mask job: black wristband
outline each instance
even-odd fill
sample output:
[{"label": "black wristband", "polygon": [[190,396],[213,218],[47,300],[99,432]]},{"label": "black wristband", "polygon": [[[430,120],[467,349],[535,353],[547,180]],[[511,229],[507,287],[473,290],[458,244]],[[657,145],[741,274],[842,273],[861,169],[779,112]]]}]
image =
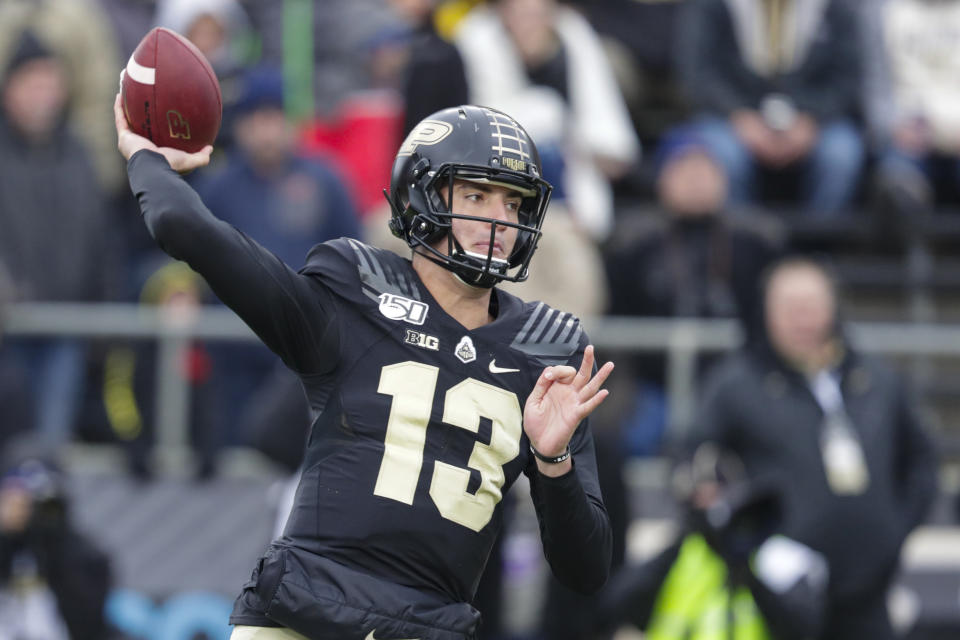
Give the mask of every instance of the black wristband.
[{"label": "black wristband", "polygon": [[570,458],[571,453],[568,445],[563,453],[556,457],[549,457],[542,454],[535,449],[531,443],[530,448],[531,453],[538,459],[545,463],[552,464],[558,464]]}]

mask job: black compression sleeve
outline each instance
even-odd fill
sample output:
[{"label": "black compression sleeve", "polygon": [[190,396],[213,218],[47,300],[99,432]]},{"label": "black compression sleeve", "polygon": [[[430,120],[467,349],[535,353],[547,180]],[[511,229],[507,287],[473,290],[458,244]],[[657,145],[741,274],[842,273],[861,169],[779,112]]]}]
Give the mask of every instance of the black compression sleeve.
[{"label": "black compression sleeve", "polygon": [[[612,531],[606,511],[599,496],[599,489],[589,495],[580,476],[582,472],[577,466],[578,459],[583,460],[583,455],[574,455],[574,469],[568,473],[555,478],[546,476],[534,470],[530,475],[531,491],[538,517],[544,552],[554,574],[560,582],[572,590],[587,594],[595,592],[603,586],[609,574],[612,550]],[[588,485],[597,486],[588,479]],[[591,447],[589,454],[594,455]]]},{"label": "black compression sleeve", "polygon": [[312,278],[298,274],[271,253],[234,227],[216,218],[206,207],[197,194],[168,164],[160,154],[145,150],[134,154],[127,164],[131,188],[138,201],[148,229],[163,250],[173,257],[184,261],[205,278],[217,297],[239,315],[268,346],[296,371],[307,374],[323,373],[334,365],[337,342],[336,324],[329,293]]}]

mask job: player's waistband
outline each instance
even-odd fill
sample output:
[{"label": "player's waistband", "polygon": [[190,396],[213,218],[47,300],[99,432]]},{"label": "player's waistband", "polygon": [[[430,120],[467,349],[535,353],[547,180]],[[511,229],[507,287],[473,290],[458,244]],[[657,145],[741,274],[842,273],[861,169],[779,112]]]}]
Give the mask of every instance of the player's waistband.
[{"label": "player's waistband", "polygon": [[468,640],[475,638],[480,618],[479,613],[467,603],[443,603],[433,596],[409,587],[394,584],[301,549],[274,543],[260,559],[235,604],[231,624],[246,624],[260,616],[316,640],[368,640],[371,636],[377,639]]}]

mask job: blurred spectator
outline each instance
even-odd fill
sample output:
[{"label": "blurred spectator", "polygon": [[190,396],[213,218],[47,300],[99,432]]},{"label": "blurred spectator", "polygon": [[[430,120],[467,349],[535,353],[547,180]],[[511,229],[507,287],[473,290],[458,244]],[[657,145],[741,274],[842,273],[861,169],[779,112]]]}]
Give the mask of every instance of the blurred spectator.
[{"label": "blurred spectator", "polygon": [[434,16],[439,0],[389,0],[392,7],[413,31],[410,45],[409,58],[403,77],[402,93],[404,102],[404,115],[403,136],[407,135],[420,120],[441,109],[468,103],[469,95],[463,63],[457,48],[438,34],[434,22]]},{"label": "blurred spectator", "polygon": [[361,46],[357,54],[366,60],[367,87],[357,93],[378,92],[386,92],[397,97],[402,89],[410,54],[413,37],[413,25],[408,25],[403,18],[399,17],[396,22],[387,26],[372,34]]},{"label": "blurred spectator", "polygon": [[678,20],[685,0],[573,0],[569,3],[577,6],[603,38],[604,47],[611,61],[634,124],[642,143],[652,148],[662,135],[685,120],[688,115],[688,106],[685,101],[676,76],[674,61]]},{"label": "blurred spectator", "polygon": [[870,61],[868,69],[868,113],[879,155],[877,170],[879,192],[878,205],[885,208],[883,213],[897,215],[886,228],[888,237],[910,238],[910,231],[918,231],[933,207],[946,201],[956,201],[960,193],[957,186],[960,181],[960,59],[956,26],[960,23],[960,2],[949,0],[934,2],[927,0],[879,0],[864,3],[863,14],[869,38],[866,59]]},{"label": "blurred spectator", "polygon": [[[223,168],[202,177],[196,188],[214,215],[244,231],[289,265],[302,264],[310,248],[319,242],[340,237],[360,237],[360,227],[355,207],[341,178],[323,161],[301,156],[294,147],[294,132],[283,110],[283,81],[278,71],[263,66],[245,73],[241,95],[236,106],[235,132],[236,150],[225,159]],[[219,344],[210,346],[217,375],[213,378],[220,407],[215,428],[222,438],[236,437],[224,432],[226,425],[237,424],[239,416],[249,410],[247,401],[277,364],[276,356],[262,345]]]},{"label": "blurred spectator", "polygon": [[206,57],[217,72],[234,72],[239,68],[243,52],[239,49],[243,43],[236,40],[238,36],[244,34],[248,28],[248,20],[242,5],[236,0],[158,0],[156,10],[155,25],[175,30],[191,40]]},{"label": "blurred spectator", "polygon": [[[113,342],[104,357],[99,422],[105,421],[114,439],[119,440],[128,449],[130,470],[138,478],[148,478],[153,472],[151,455],[156,442],[155,422],[157,393],[156,381],[158,344],[154,341],[118,341]],[[161,309],[166,323],[173,326],[187,325],[197,313],[207,291],[203,280],[184,263],[172,261],[164,255],[158,260],[155,255],[137,266],[143,284],[138,297],[142,306]],[[189,426],[197,456],[195,474],[202,479],[214,471],[214,457],[218,443],[209,425],[215,420],[209,382],[212,370],[211,358],[204,344],[195,341],[185,345],[176,373],[184,378],[189,389]]]},{"label": "blurred spectator", "polygon": [[936,492],[936,459],[917,409],[900,376],[890,366],[857,353],[843,335],[836,284],[824,267],[807,259],[790,258],[773,267],[765,284],[766,341],[735,354],[711,373],[693,442],[712,441],[739,454],[750,477],[775,478],[783,488],[783,534],[824,554],[828,562],[830,578],[824,639],[868,638],[880,640],[894,637],[886,607],[886,596],[905,536],[922,520]]},{"label": "blurred spectator", "polygon": [[[761,272],[782,252],[785,234],[780,223],[773,217],[726,208],[727,179],[722,166],[692,128],[675,129],[663,139],[656,157],[659,173],[657,183],[658,202],[656,210],[622,219],[604,253],[611,299],[609,307],[610,315],[663,318],[737,318],[750,338],[758,333],[761,322],[759,282]],[[666,425],[665,364],[664,355],[628,353],[617,359],[623,368],[616,384],[625,386],[618,401],[630,400],[621,409],[622,427],[629,452],[634,455],[659,454],[660,438]],[[699,362],[701,369],[711,360],[705,356]]]},{"label": "blurred spectator", "polygon": [[499,0],[473,9],[460,23],[454,40],[464,60],[471,102],[508,111],[529,130],[539,149],[546,179],[555,186],[554,201],[564,200],[577,226],[598,242],[606,238],[613,222],[614,206],[610,181],[626,172],[638,159],[639,143],[622,96],[597,35],[579,13],[552,0]]},{"label": "blurred spectator", "polygon": [[[383,185],[389,181],[396,149],[401,142],[404,117],[403,86],[408,73],[408,61],[416,53],[412,27],[400,18],[371,31],[350,53],[364,75],[363,82],[348,93],[339,97],[336,107],[302,122],[300,128],[300,148],[306,154],[322,158],[335,164],[341,171],[365,224],[386,227],[385,217],[390,217],[383,195]],[[434,77],[429,80],[435,86],[447,85]]]},{"label": "blurred spectator", "polygon": [[437,0],[434,21],[435,26],[439,35],[443,38],[448,40],[452,39],[462,19],[474,8],[478,5],[483,4],[486,0]]},{"label": "blurred spectator", "polygon": [[246,63],[250,56],[250,27],[247,15],[237,0],[158,0],[155,21],[156,26],[166,27],[184,35],[205,55],[215,72],[221,87],[224,119],[215,146],[222,151],[232,144],[232,124],[233,110],[242,90],[242,77]]},{"label": "blurred spectator", "polygon": [[[9,57],[0,88],[0,230],[0,261],[9,269],[20,300],[47,302],[86,301],[102,299],[111,262],[106,247],[107,228],[104,201],[88,152],[66,127],[66,104],[71,97],[64,64],[32,31],[19,34],[13,55]],[[48,437],[61,443],[72,434],[82,390],[85,361],[85,347],[73,338],[14,340],[8,345],[30,373],[37,416],[37,428]]]},{"label": "blurred spectator", "polygon": [[383,187],[389,180],[395,150],[400,144],[403,113],[398,96],[388,91],[355,94],[341,103],[339,111],[330,118],[317,118],[305,124],[300,131],[300,149],[306,156],[319,158],[336,166],[348,187],[364,224],[385,227],[389,214],[383,195]]},{"label": "blurred spectator", "polygon": [[10,449],[0,477],[0,638],[15,640],[25,639],[62,640],[103,640],[109,636],[104,614],[104,606],[112,581],[109,558],[71,524],[69,514],[70,499],[67,490],[67,479],[59,467],[49,457],[36,451],[25,452],[19,446]]},{"label": "blurred spectator", "polygon": [[385,0],[305,0],[297,2],[266,2],[259,0],[245,0],[246,9],[261,40],[262,59],[264,63],[284,67],[284,76],[287,81],[288,114],[296,120],[316,116],[327,118],[336,113],[344,99],[368,87],[368,61],[356,53],[377,34],[396,24],[397,16],[385,8]]},{"label": "blurred spectator", "polygon": [[700,446],[690,462],[678,466],[675,479],[683,509],[683,521],[675,541],[660,553],[645,562],[623,570],[611,580],[601,609],[600,626],[614,628],[627,621],[645,630],[649,638],[657,640],[679,640],[690,638],[808,640],[817,636],[824,620],[828,571],[823,555],[778,533],[782,522],[779,487],[774,483],[746,476],[738,457],[707,443]]},{"label": "blurred spectator", "polygon": [[111,23],[99,5],[91,0],[0,0],[0,68],[6,68],[10,59],[15,55],[20,33],[25,30],[33,31],[46,47],[55,52],[63,65],[69,98],[66,112],[72,129],[91,155],[100,186],[108,193],[119,191],[124,173],[116,153],[116,137],[112,119],[112,104],[117,90],[119,72],[123,65],[117,47],[117,39]]},{"label": "blurred spectator", "polygon": [[121,69],[143,37],[154,25],[157,0],[96,0],[102,11],[109,19],[117,42],[119,57],[119,62]]},{"label": "blurred spectator", "polygon": [[626,220],[605,252],[612,296],[609,310],[612,315],[667,317],[738,318],[748,333],[754,333],[759,321],[759,275],[784,247],[784,233],[777,221],[761,214],[729,209],[727,205],[728,180],[723,167],[704,138],[691,128],[680,128],[667,135],[658,149],[657,211]]},{"label": "blurred spectator", "polygon": [[760,177],[798,178],[799,202],[808,216],[833,217],[847,208],[857,191],[864,157],[864,144],[856,120],[861,94],[861,64],[855,17],[845,0],[690,0],[680,24],[678,64],[684,87],[699,117],[701,130],[730,177],[729,199],[734,203],[757,202],[765,195]]},{"label": "blurred spectator", "polygon": [[4,344],[4,327],[10,305],[14,298],[13,285],[4,267],[0,263],[0,408],[0,451],[4,450],[8,441],[18,434],[30,430],[34,423],[33,406],[30,402],[27,381],[24,370],[12,361]]},{"label": "blurred spectator", "polygon": [[283,80],[278,72],[267,66],[247,71],[236,107],[236,150],[225,161],[219,171],[213,170],[198,182],[198,190],[216,216],[245,231],[291,265],[302,264],[311,246],[328,239],[342,237],[359,237],[359,226],[355,208],[340,176],[327,164],[318,159],[303,158],[295,148],[294,132],[283,110]]}]

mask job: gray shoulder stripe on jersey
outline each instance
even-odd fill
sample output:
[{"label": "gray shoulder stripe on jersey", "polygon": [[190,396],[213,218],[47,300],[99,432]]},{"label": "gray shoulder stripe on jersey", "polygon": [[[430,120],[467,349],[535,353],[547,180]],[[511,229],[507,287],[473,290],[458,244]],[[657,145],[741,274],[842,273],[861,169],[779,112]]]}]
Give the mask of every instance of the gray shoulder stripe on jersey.
[{"label": "gray shoulder stripe on jersey", "polygon": [[547,311],[542,317],[535,329],[531,332],[527,342],[535,343],[544,342],[544,334],[548,326],[550,321],[558,313],[555,309],[549,308]]},{"label": "gray shoulder stripe on jersey", "polygon": [[403,273],[387,263],[383,261],[382,265],[387,273],[387,281],[394,283],[406,297],[418,300],[420,299],[419,291],[415,289],[409,279]]},{"label": "gray shoulder stripe on jersey", "polygon": [[[556,340],[562,342],[568,342],[572,340],[579,341],[579,337],[582,330],[581,325],[574,316],[570,315],[565,324],[564,323],[564,328]],[[575,336],[571,336],[571,333],[575,330],[577,331]]]},{"label": "gray shoulder stripe on jersey", "polygon": [[347,238],[347,241],[355,253],[358,259],[358,267],[361,272],[367,272],[372,273],[374,272],[374,268],[365,252],[362,249],[362,243],[352,238]]},{"label": "gray shoulder stripe on jersey", "polygon": [[575,323],[576,329],[569,339],[562,342],[550,342],[522,343],[515,341],[511,347],[534,358],[545,366],[565,364],[576,351],[579,345],[582,329],[579,323]]},{"label": "gray shoulder stripe on jersey", "polygon": [[369,251],[367,247],[363,243],[348,237],[348,241],[358,257],[362,267],[371,272],[377,276],[382,277],[382,272],[380,268],[379,262]]},{"label": "gray shoulder stripe on jersey", "polygon": [[582,327],[572,314],[558,311],[539,303],[513,341],[511,347],[532,357],[545,366],[565,364],[578,348],[582,333]]},{"label": "gray shoulder stripe on jersey", "polygon": [[573,318],[571,314],[567,312],[563,312],[558,314],[552,324],[548,327],[543,336],[542,341],[551,342],[555,342],[559,340],[565,326],[568,328],[572,326],[573,322]]},{"label": "gray shoulder stripe on jersey", "polygon": [[387,263],[379,258],[369,247],[354,239],[347,239],[359,259],[357,265],[364,294],[372,300],[378,300],[381,293],[389,293],[419,300],[420,296],[419,291],[407,280]]},{"label": "gray shoulder stripe on jersey", "polygon": [[521,343],[527,341],[530,330],[534,325],[543,309],[545,306],[543,302],[539,302],[524,325],[517,334],[514,343]]},{"label": "gray shoulder stripe on jersey", "polygon": [[411,292],[400,286],[396,281],[392,281],[368,271],[361,269],[359,273],[363,292],[366,296],[373,300],[378,301],[381,294],[388,293],[404,297],[408,297],[416,300],[420,300],[419,292],[415,291]]}]

